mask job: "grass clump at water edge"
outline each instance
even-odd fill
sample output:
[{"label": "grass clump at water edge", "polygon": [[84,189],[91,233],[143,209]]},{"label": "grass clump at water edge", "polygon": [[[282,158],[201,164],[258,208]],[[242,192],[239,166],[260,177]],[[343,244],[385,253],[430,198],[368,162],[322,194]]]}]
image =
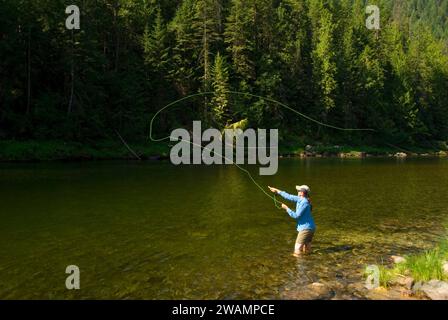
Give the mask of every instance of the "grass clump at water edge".
[{"label": "grass clump at water edge", "polygon": [[379,265],[379,283],[381,287],[387,288],[391,286],[395,278],[405,276],[411,276],[416,281],[444,280],[448,280],[448,274],[444,273],[443,266],[448,260],[448,239],[445,239],[437,246],[434,249],[428,250],[420,254],[406,256],[405,261],[397,264],[393,268],[389,268],[383,265]]}]

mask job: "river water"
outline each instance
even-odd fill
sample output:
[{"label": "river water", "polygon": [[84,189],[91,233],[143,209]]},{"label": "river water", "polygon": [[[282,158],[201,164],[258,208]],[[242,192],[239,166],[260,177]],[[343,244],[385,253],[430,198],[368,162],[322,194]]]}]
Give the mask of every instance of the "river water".
[{"label": "river water", "polygon": [[[253,184],[247,175],[234,166],[173,166],[168,162],[113,162],[0,164],[0,299],[267,299],[307,298],[307,285],[318,282],[330,285],[334,299],[363,299],[363,269],[370,264],[387,264],[389,255],[405,255],[432,247],[443,233],[448,217],[448,159],[372,159],[280,159],[278,173],[274,176],[258,177],[258,167],[249,167],[258,182],[292,192],[296,184],[310,184],[317,230],[311,255],[301,258],[291,256],[296,235],[295,223]],[[77,265],[81,273],[81,290],[70,290],[65,287],[67,265]]]}]

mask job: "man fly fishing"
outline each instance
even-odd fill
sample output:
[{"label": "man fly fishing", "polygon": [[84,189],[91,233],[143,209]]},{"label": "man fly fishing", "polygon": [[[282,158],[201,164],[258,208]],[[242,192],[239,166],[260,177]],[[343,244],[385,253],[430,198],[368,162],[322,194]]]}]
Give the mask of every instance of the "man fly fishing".
[{"label": "man fly fishing", "polygon": [[298,234],[295,245],[294,256],[298,256],[303,253],[311,253],[311,244],[316,228],[312,214],[312,208],[311,201],[309,196],[310,192],[310,188],[306,185],[296,186],[298,193],[297,197],[280,190],[269,186],[270,191],[275,193],[281,196],[285,199],[296,203],[296,207],[295,211],[291,210],[288,206],[282,203],[282,209],[286,210],[289,215],[297,221],[297,228]]}]

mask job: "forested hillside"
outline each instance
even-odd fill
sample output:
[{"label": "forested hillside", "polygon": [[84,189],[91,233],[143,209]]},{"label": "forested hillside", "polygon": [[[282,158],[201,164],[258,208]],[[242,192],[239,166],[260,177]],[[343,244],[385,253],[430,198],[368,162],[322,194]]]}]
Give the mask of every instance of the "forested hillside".
[{"label": "forested hillside", "polygon": [[[81,8],[81,29],[72,31],[65,28],[67,2],[60,0],[0,0],[0,140],[59,140],[84,142],[115,139],[118,131],[127,141],[146,141],[148,134],[149,121],[156,111],[172,101],[193,93],[213,91],[214,95],[189,100],[162,114],[156,128],[157,134],[165,134],[175,127],[190,126],[193,119],[200,119],[214,127],[221,127],[246,118],[252,127],[279,128],[282,143],[304,143],[308,141],[378,144],[384,141],[403,145],[424,144],[448,140],[448,74],[447,35],[448,0],[390,0],[368,1],[381,7],[381,30],[367,30],[366,25],[365,0],[96,0],[72,1]],[[319,126],[263,99],[230,95],[229,90],[249,93],[275,99],[311,117],[332,125],[350,128],[375,128],[377,133],[342,133]]]},{"label": "forested hillside", "polygon": [[411,18],[412,24],[416,24],[420,23],[424,25],[426,24],[429,25],[434,34],[444,40],[448,44],[448,0],[435,0],[431,1],[427,0],[408,0],[409,6],[408,13]]}]

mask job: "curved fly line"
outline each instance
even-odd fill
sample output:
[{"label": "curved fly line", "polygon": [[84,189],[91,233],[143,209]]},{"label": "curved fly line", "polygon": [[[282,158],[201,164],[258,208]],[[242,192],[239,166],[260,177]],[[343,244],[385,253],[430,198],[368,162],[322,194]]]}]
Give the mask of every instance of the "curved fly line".
[{"label": "curved fly line", "polygon": [[[321,126],[336,130],[350,132],[362,131],[369,132],[377,132],[373,129],[344,128],[328,124],[315,119],[303,113],[296,110],[285,104],[274,99],[253,94],[234,91],[225,91],[224,93],[261,99],[278,105],[288,110],[309,121]],[[184,101],[197,97],[215,95],[215,92],[202,92],[200,93],[192,94],[171,102],[156,112],[150,122],[150,130],[149,137],[152,142],[162,142],[171,139],[171,136],[169,136],[158,138],[153,137],[153,128],[155,119],[164,111]],[[265,191],[265,190],[253,177],[249,171],[230,159],[208,148],[188,140],[177,138],[178,141],[187,142],[192,145],[200,147],[203,150],[212,151],[218,156],[225,160],[228,160],[244,173],[246,173],[249,178],[257,188],[273,201],[275,206],[280,209],[281,202],[276,199],[275,195],[273,196]]]}]

